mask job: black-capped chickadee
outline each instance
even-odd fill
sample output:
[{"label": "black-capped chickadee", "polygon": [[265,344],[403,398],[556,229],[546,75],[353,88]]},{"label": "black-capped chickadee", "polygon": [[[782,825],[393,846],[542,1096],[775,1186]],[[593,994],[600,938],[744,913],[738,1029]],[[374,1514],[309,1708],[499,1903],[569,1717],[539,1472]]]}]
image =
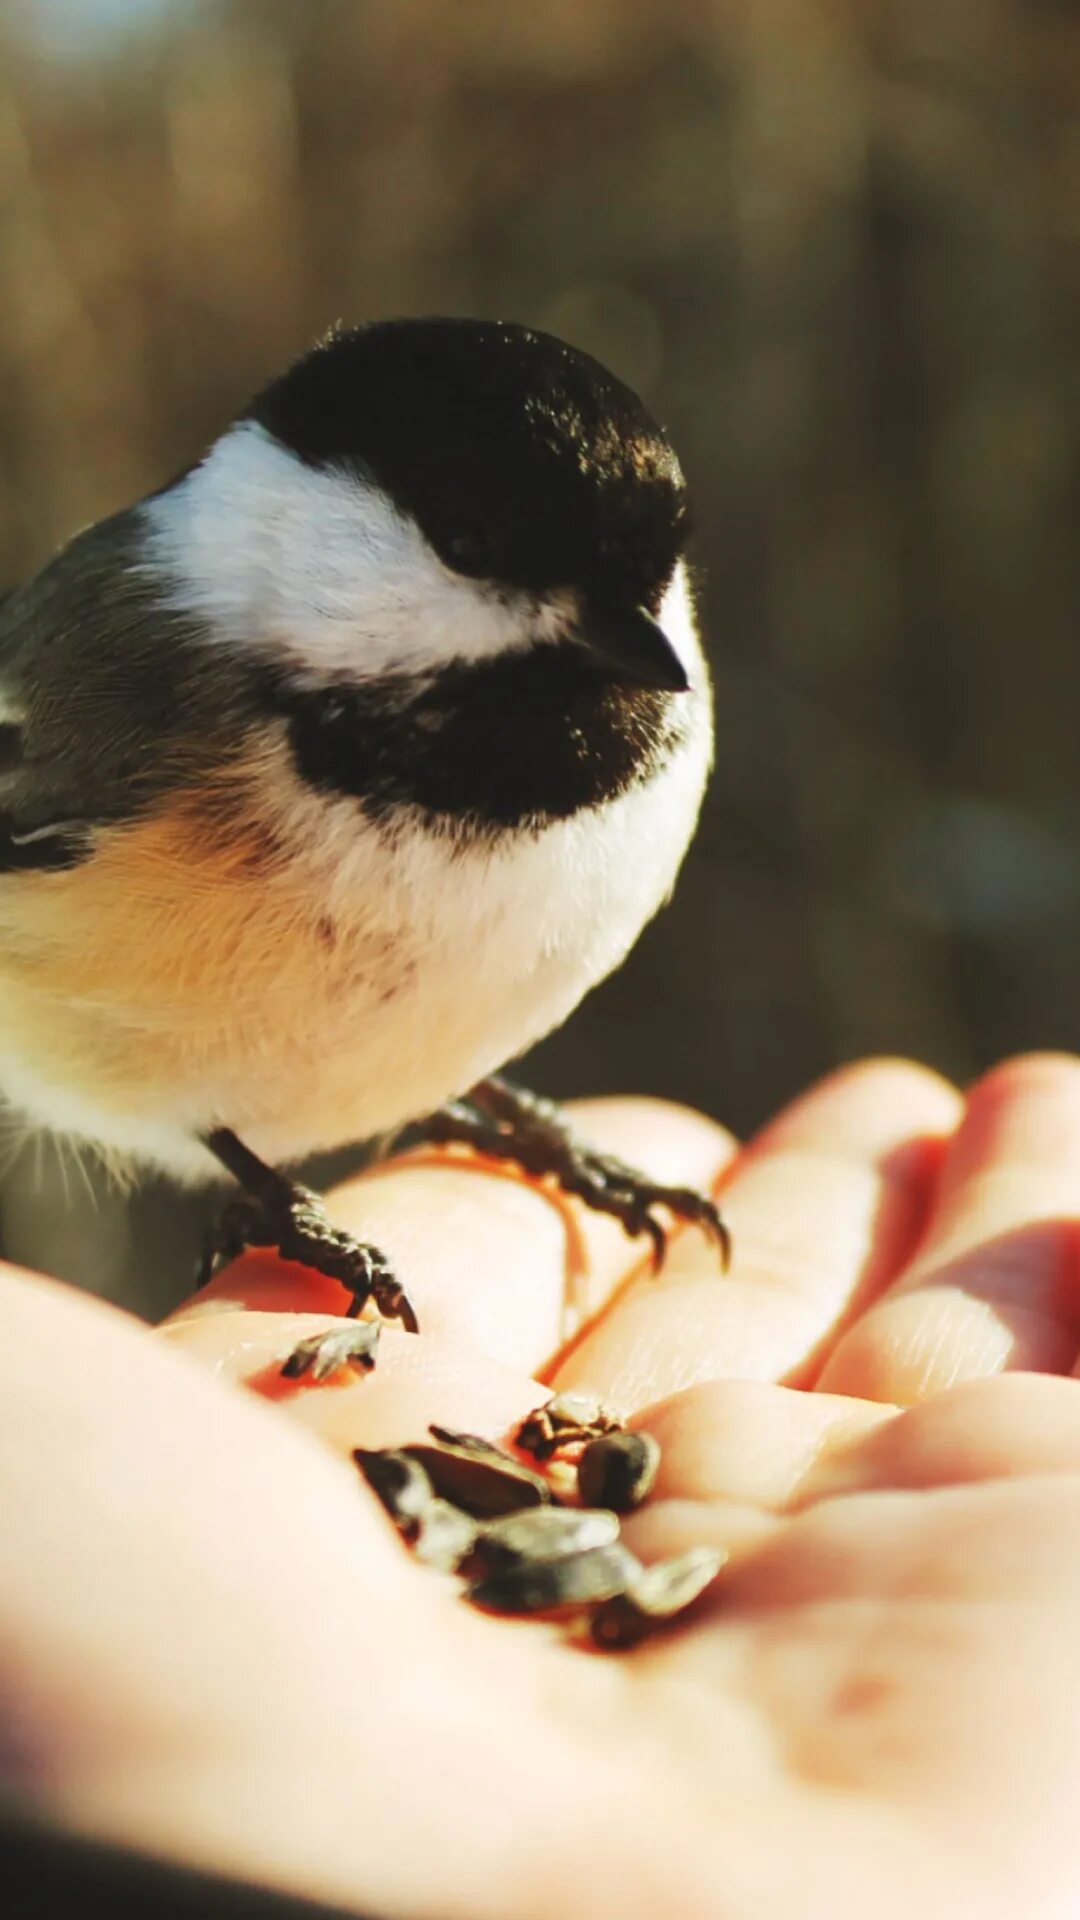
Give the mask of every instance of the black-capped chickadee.
[{"label": "black-capped chickadee", "polygon": [[[571,1144],[555,1110],[490,1076],[565,1018],[588,989],[615,968],[669,893],[696,821],[711,756],[711,701],[684,558],[687,494],[675,453],[636,395],[587,355],[520,325],[438,319],[394,321],[331,334],[260,395],[188,472],[132,507],[81,533],[0,609],[0,1088],[29,1121],[188,1180],[206,1179],[220,1160],[246,1187],[219,1245],[274,1244],[343,1278],[354,1297],[415,1326],[410,1305],[379,1254],[330,1228],[315,1198],[272,1169],[321,1149],[389,1133],[451,1102],[427,1129],[546,1171],[662,1244],[652,1207],[663,1202],[724,1234],[712,1203],[650,1183]],[[318,1344],[292,1367],[326,1370]]]}]

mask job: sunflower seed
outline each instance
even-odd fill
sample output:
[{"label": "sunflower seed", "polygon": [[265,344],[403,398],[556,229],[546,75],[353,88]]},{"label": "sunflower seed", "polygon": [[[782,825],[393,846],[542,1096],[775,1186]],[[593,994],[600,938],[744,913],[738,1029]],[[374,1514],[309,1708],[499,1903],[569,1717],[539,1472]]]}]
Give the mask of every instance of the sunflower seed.
[{"label": "sunflower seed", "polygon": [[568,1392],[553,1397],[526,1417],[514,1436],[515,1444],[542,1462],[560,1449],[618,1429],[620,1424],[617,1418],[606,1411],[595,1397],[586,1393]]},{"label": "sunflower seed", "polygon": [[356,1449],[353,1458],[362,1475],[399,1528],[404,1531],[410,1530],[435,1498],[431,1480],[421,1465],[401,1451]]},{"label": "sunflower seed", "polygon": [[486,1576],[524,1562],[531,1565],[612,1544],[619,1538],[619,1520],[616,1514],[598,1509],[586,1510],[555,1507],[538,1507],[525,1511],[512,1513],[490,1522],[480,1530],[469,1565],[470,1573]]},{"label": "sunflower seed", "polygon": [[470,1516],[447,1501],[436,1498],[422,1512],[413,1545],[414,1556],[423,1563],[440,1571],[452,1573],[468,1558],[476,1540],[477,1526]]},{"label": "sunflower seed", "polygon": [[728,1557],[723,1549],[700,1546],[643,1569],[622,1593],[616,1594],[598,1608],[591,1622],[591,1636],[597,1645],[607,1648],[619,1648],[631,1645],[690,1606],[715,1578]]},{"label": "sunflower seed", "polygon": [[592,1607],[621,1593],[642,1569],[639,1562],[622,1544],[614,1543],[539,1562],[526,1562],[500,1570],[470,1586],[467,1597],[474,1605],[494,1613],[516,1616],[557,1615]]},{"label": "sunflower seed", "polygon": [[586,1392],[568,1391],[555,1395],[545,1406],[543,1410],[554,1424],[566,1426],[587,1426],[595,1424],[598,1420],[609,1421],[613,1417],[606,1413],[597,1397]]},{"label": "sunflower seed", "polygon": [[646,1499],[655,1481],[660,1459],[660,1447],[648,1433],[620,1431],[607,1434],[591,1442],[584,1450],[578,1465],[578,1489],[584,1505],[610,1508],[619,1513],[631,1511]]},{"label": "sunflower seed", "polygon": [[370,1372],[374,1367],[376,1352],[381,1332],[381,1323],[372,1321],[348,1321],[339,1328],[329,1329],[306,1338],[295,1345],[279,1370],[284,1378],[295,1379],[310,1376],[311,1382],[320,1383],[344,1367],[351,1366]]},{"label": "sunflower seed", "polygon": [[440,1445],[469,1453],[482,1458],[492,1458],[503,1462],[514,1457],[495,1443],[481,1436],[432,1423],[428,1427],[429,1434]]},{"label": "sunflower seed", "polygon": [[437,1493],[473,1516],[487,1517],[552,1503],[551,1490],[541,1476],[528,1467],[496,1449],[481,1454],[467,1446],[419,1443],[402,1450],[425,1469]]}]

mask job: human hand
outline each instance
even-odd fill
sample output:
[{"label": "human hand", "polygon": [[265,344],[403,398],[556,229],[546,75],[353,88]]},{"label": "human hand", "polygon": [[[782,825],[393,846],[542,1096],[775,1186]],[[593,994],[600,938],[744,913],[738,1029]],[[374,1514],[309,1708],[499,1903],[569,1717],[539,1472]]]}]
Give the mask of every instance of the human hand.
[{"label": "human hand", "polygon": [[[546,1629],[473,1615],[448,1582],[412,1563],[339,1450],[419,1438],[430,1418],[499,1435],[543,1395],[533,1378],[558,1341],[564,1228],[548,1202],[520,1184],[462,1168],[400,1167],[342,1190],[334,1212],[390,1250],[422,1315],[423,1335],[384,1334],[377,1374],[316,1389],[277,1386],[276,1362],[338,1304],[331,1284],[249,1255],[158,1337],[58,1287],[4,1273],[0,1453],[14,1525],[0,1602],[11,1776],[69,1826],[381,1911],[530,1919],[567,1904],[596,1915],[907,1916],[916,1900],[933,1914],[1042,1917],[1077,1910],[1080,1876],[1071,1837],[1080,1778],[1080,1396],[1076,1384],[1080,1063],[1044,1058],[999,1068],[967,1101],[920,1069],[876,1063],[839,1074],[794,1105],[741,1155],[706,1121],[647,1102],[596,1103],[578,1111],[583,1130],[667,1179],[707,1181],[720,1173],[737,1256],[728,1280],[697,1235],[681,1235],[657,1284],[609,1222],[584,1218],[593,1320],[549,1377],[642,1413],[664,1448],[659,1487],[626,1535],[647,1559],[707,1539],[733,1551],[715,1590],[678,1629],[622,1656],[585,1653]],[[221,1376],[271,1388],[290,1417],[227,1390]]]}]

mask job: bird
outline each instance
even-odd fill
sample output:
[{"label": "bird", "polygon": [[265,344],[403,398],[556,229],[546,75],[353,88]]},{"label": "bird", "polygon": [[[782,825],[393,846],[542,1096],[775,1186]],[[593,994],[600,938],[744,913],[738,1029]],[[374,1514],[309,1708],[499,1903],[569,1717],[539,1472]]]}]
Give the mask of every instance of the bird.
[{"label": "bird", "polygon": [[[418,317],[334,327],[246,405],[192,465],[140,501],[81,532],[0,604],[0,1091],[25,1123],[90,1145],[114,1165],[156,1168],[185,1183],[232,1175],[240,1187],[204,1250],[201,1278],[246,1245],[271,1245],[344,1281],[354,1321],[366,1306],[414,1331],[417,1318],[385,1255],[332,1226],[318,1197],[282,1170],[319,1150],[406,1134],[460,1141],[554,1178],[664,1249],[657,1204],[703,1224],[727,1252],[726,1227],[708,1197],[658,1184],[577,1142],[557,1107],[502,1078],[499,1069],[564,1021],[589,989],[615,969],[670,893],[697,821],[713,753],[712,697],[687,553],[690,519],[686,482],[669,438],[634,391],[588,354],[537,329],[501,320]],[[293,1374],[372,1359],[372,1333],[361,1323],[353,1345],[309,1343],[285,1364]]]}]

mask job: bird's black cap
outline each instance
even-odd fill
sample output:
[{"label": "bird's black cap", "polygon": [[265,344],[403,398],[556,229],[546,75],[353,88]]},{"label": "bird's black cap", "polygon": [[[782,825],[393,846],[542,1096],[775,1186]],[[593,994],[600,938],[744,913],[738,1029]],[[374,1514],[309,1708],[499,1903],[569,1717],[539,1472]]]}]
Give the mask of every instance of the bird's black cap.
[{"label": "bird's black cap", "polygon": [[314,468],[344,467],[374,479],[419,526],[444,563],[461,573],[528,591],[573,586],[597,606],[656,608],[686,541],[688,517],[684,476],[664,433],[635,394],[591,357],[549,335],[515,324],[464,319],[405,319],[333,332],[254,400],[248,414]]}]

